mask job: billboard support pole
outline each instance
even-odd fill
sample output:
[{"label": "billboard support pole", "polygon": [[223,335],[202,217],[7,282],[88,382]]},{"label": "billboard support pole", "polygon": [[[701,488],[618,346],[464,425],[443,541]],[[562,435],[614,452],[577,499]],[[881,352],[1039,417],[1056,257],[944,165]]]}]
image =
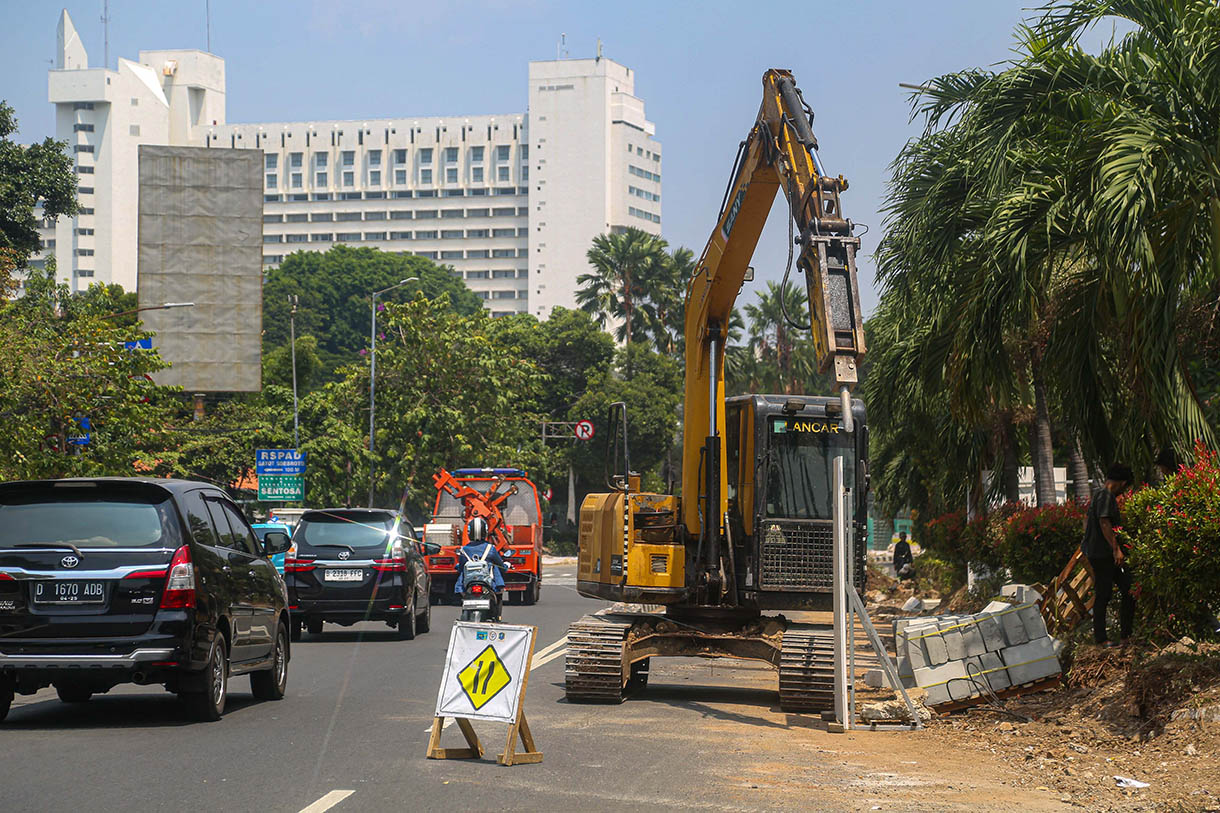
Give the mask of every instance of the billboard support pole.
[{"label": "billboard support pole", "polygon": [[290,336],[292,363],[294,420],[294,448],[299,450],[300,446],[299,439],[299,419],[298,404],[297,371],[295,349],[295,316],[299,298],[297,294],[289,297],[290,305]]}]

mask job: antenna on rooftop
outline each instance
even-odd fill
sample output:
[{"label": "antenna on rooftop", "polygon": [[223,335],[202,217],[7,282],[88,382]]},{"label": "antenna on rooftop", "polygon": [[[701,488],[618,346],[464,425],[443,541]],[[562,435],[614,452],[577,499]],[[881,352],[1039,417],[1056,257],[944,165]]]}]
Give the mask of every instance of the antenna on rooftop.
[{"label": "antenna on rooftop", "polygon": [[104,68],[108,69],[110,64],[109,53],[109,27],[110,17],[108,9],[109,5],[108,0],[103,0],[103,12],[100,20],[103,24],[104,38]]},{"label": "antenna on rooftop", "polygon": [[599,62],[603,55],[603,45],[602,40],[598,37],[597,44],[596,58]]},{"label": "antenna on rooftop", "polygon": [[569,53],[566,47],[566,33],[561,33],[561,37],[557,45],[557,60],[565,58]]},{"label": "antenna on rooftop", "polygon": [[208,54],[212,52],[211,43],[210,9],[210,0],[205,0],[206,35],[207,49]]}]

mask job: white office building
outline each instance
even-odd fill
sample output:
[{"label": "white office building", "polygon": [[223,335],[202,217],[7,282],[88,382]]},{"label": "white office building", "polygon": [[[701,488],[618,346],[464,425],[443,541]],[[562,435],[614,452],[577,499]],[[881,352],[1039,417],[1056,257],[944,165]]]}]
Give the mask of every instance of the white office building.
[{"label": "white office building", "polygon": [[82,290],[93,282],[117,283],[132,291],[136,284],[137,145],[158,144],[257,149],[264,151],[264,265],[275,266],[295,250],[324,250],[338,243],[420,255],[452,268],[496,315],[526,312],[545,318],[555,306],[574,307],[575,278],[589,269],[585,253],[595,235],[632,226],[661,233],[661,153],[629,69],[603,57],[529,63],[528,113],[443,117],[229,124],[225,119],[225,70],[222,58],[196,50],[140,51],[138,62],[120,59],[117,70],[88,67],[86,52],[65,10],[60,19],[58,61],[49,78],[49,100],[56,105],[57,138],[68,140],[76,158],[82,213],[46,227],[40,263],[53,250],[61,279]]}]

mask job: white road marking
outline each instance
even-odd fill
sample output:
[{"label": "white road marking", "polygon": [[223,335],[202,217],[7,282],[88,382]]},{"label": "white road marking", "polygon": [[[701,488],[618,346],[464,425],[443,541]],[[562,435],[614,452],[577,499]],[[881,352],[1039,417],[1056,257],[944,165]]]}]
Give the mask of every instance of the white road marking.
[{"label": "white road marking", "polygon": [[534,658],[537,659],[543,658],[559,647],[566,645],[569,636],[565,635],[543,649],[535,653]]},{"label": "white road marking", "polygon": [[531,672],[552,661],[567,654],[567,647],[562,647],[551,652],[544,657],[535,659],[532,664],[531,668]]},{"label": "white road marking", "polygon": [[347,798],[355,793],[355,790],[332,790],[313,803],[301,810],[300,813],[322,813],[334,807]]}]

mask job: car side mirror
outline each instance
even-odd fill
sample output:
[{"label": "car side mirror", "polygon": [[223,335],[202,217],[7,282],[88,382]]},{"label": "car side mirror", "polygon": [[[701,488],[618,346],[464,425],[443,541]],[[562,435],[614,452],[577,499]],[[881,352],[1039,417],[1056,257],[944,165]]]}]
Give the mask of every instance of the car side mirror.
[{"label": "car side mirror", "polygon": [[291,546],[289,535],[281,531],[270,531],[266,533],[263,542],[263,546],[267,555],[277,554],[287,552]]},{"label": "car side mirror", "polygon": [[422,544],[423,551],[425,555],[435,555],[441,553],[441,547],[438,543],[426,542]]}]

